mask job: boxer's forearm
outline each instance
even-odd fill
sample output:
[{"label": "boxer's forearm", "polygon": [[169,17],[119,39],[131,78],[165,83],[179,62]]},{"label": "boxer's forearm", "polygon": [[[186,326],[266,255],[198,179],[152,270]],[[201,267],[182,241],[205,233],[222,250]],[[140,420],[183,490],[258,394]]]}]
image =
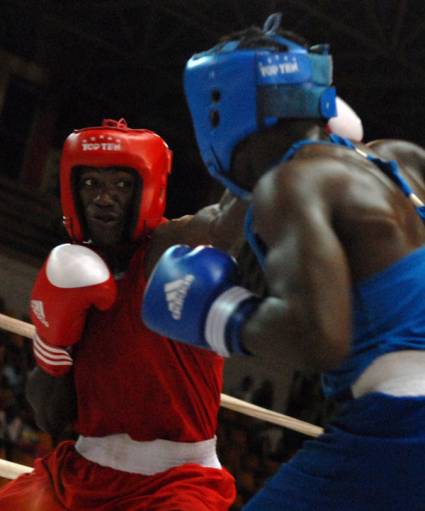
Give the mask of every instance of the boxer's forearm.
[{"label": "boxer's forearm", "polygon": [[43,371],[37,367],[29,374],[26,390],[26,397],[33,409],[36,422],[39,428],[55,436],[59,434],[76,418],[76,397],[72,371],[63,377],[53,377]]}]

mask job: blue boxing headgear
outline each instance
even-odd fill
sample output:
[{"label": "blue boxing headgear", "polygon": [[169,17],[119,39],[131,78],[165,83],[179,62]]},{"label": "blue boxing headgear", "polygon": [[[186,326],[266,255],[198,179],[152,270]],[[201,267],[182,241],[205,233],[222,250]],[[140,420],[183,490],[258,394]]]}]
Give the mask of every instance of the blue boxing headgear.
[{"label": "blue boxing headgear", "polygon": [[232,181],[229,176],[232,154],[236,145],[249,135],[272,126],[280,119],[327,119],[336,116],[336,93],[332,84],[332,57],[328,54],[326,45],[316,46],[314,52],[277,34],[276,30],[280,24],[280,13],[269,16],[263,29],[264,36],[283,46],[286,50],[265,48],[240,48],[240,40],[232,40],[218,45],[205,52],[193,56],[187,63],[184,76],[185,92],[192,118],[196,137],[202,158],[210,174],[236,195],[243,198],[249,197],[249,192]]}]

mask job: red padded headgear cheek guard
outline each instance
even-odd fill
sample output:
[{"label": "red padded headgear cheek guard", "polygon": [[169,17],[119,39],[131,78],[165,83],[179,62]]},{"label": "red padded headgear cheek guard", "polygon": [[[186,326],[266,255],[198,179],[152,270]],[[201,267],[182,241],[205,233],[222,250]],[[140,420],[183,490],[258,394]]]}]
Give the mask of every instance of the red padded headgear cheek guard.
[{"label": "red padded headgear cheek guard", "polygon": [[117,121],[105,120],[103,126],[76,130],[66,138],[63,148],[60,167],[61,202],[63,213],[64,225],[71,239],[77,241],[84,241],[87,237],[79,216],[74,187],[73,170],[75,166],[102,167],[128,167],[135,170],[140,179],[140,192],[139,204],[135,204],[134,215],[131,224],[130,240],[135,240],[142,236],[147,230],[152,230],[160,223],[163,216],[166,204],[166,188],[168,176],[171,171],[172,153],[163,139],[155,133],[149,130],[128,128],[124,120]]},{"label": "red padded headgear cheek guard", "polygon": [[84,240],[84,234],[77,210],[77,206],[74,194],[75,193],[72,173],[73,169],[73,155],[77,152],[78,140],[76,133],[72,133],[66,140],[63,147],[60,164],[60,194],[63,217],[63,223],[71,239],[80,242]]},{"label": "red padded headgear cheek guard", "polygon": [[138,210],[135,215],[136,222],[131,234],[131,239],[136,240],[146,232],[154,229],[162,220],[166,205],[166,195],[168,176],[171,172],[172,160],[172,152],[165,144],[161,137],[155,135],[146,144],[148,158],[141,158],[139,166],[139,174],[141,178],[141,197],[138,206]]}]

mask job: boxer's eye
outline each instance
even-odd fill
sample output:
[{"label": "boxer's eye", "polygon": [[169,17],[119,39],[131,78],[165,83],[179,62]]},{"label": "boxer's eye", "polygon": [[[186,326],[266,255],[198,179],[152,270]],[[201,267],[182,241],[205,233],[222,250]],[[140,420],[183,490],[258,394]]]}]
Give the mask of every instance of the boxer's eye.
[{"label": "boxer's eye", "polygon": [[84,178],[81,183],[81,186],[84,187],[89,188],[93,188],[97,183],[96,179],[89,177],[88,178]]}]

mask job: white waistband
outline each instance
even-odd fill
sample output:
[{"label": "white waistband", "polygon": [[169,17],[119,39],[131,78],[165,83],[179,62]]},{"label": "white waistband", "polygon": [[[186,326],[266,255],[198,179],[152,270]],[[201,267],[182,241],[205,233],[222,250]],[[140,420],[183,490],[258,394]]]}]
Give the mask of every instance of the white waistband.
[{"label": "white waistband", "polygon": [[126,472],[148,475],[152,475],[186,463],[192,463],[211,468],[222,468],[216,453],[216,438],[198,442],[176,442],[160,439],[149,441],[134,441],[126,434],[116,434],[103,437],[89,437],[79,436],[75,446],[76,450],[85,458],[102,466]]},{"label": "white waistband", "polygon": [[425,351],[415,350],[393,352],[383,355],[375,360],[361,375],[352,386],[353,397],[357,398],[371,392],[380,392],[395,396],[425,396]]}]

